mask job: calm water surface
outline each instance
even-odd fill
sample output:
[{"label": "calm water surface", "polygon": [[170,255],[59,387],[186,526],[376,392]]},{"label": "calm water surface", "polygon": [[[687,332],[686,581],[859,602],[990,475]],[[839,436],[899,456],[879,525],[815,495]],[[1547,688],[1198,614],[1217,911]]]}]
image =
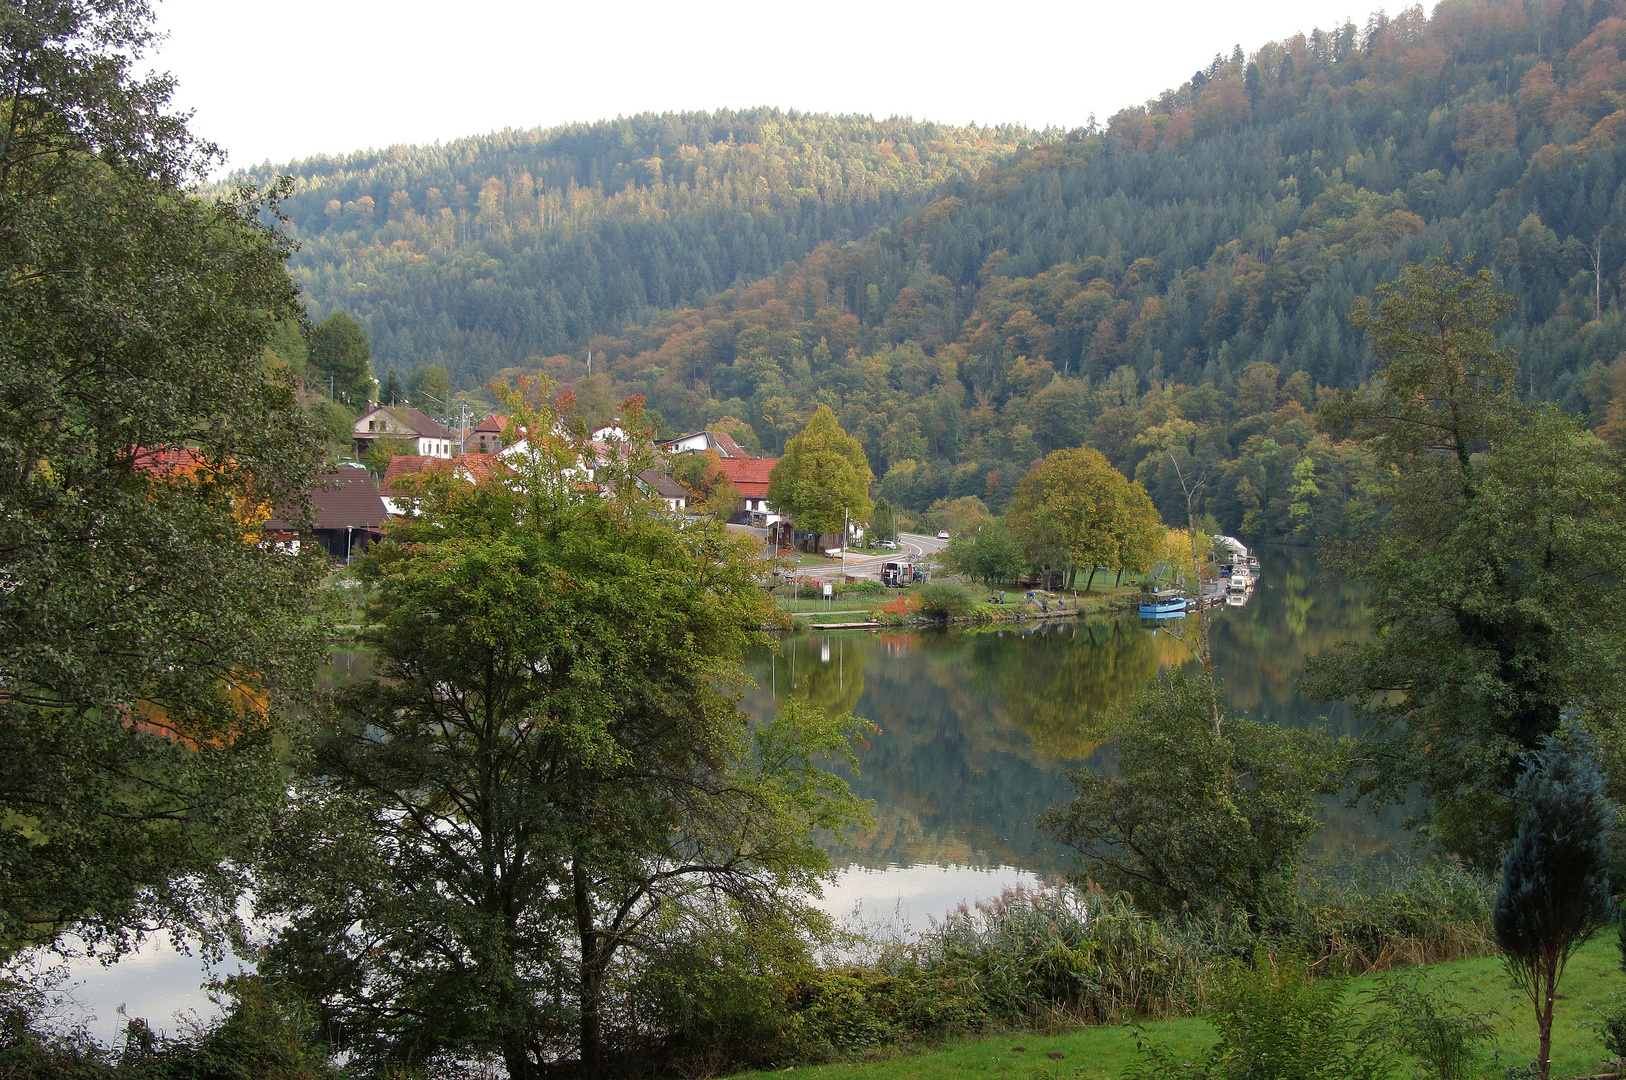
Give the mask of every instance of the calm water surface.
[{"label": "calm water surface", "polygon": [[[1109,768],[1114,757],[1108,714],[1166,668],[1196,664],[1183,642],[1151,622],[1124,617],[1057,621],[1021,629],[895,633],[803,633],[783,640],[777,653],[761,652],[748,665],[758,687],[745,696],[747,711],[763,717],[792,694],[827,708],[852,711],[882,728],[861,756],[853,788],[874,803],[876,830],[833,852],[847,867],[827,903],[837,915],[857,909],[866,922],[898,909],[916,922],[1009,884],[1065,871],[1069,854],[1037,829],[1037,815],[1069,798],[1068,770]],[[1245,606],[1213,609],[1213,645],[1227,700],[1236,712],[1293,726],[1325,725],[1333,735],[1355,732],[1346,706],[1306,700],[1297,690],[1308,657],[1365,634],[1362,594],[1357,588],[1319,571],[1313,556],[1300,548],[1262,552],[1263,578]],[[1327,798],[1315,856],[1340,859],[1382,851],[1400,838],[1395,814],[1379,819]],[[923,892],[923,879],[939,886]]]},{"label": "calm water surface", "polygon": [[[1185,645],[1152,624],[1131,617],[1059,621],[1018,629],[940,632],[796,634],[748,661],[756,685],[743,702],[752,715],[767,716],[790,694],[867,718],[882,729],[860,755],[861,769],[850,781],[874,805],[875,831],[833,851],[842,870],[822,901],[830,913],[872,930],[906,932],[969,902],[1066,870],[1067,854],[1036,828],[1037,815],[1069,798],[1068,770],[1109,768],[1114,754],[1107,715],[1164,669],[1193,663]],[[1359,589],[1319,572],[1312,555],[1299,549],[1261,551],[1264,575],[1246,606],[1214,609],[1213,638],[1216,662],[1233,710],[1296,727],[1325,722],[1334,735],[1354,731],[1347,708],[1305,700],[1297,691],[1306,658],[1363,635],[1365,624]],[[111,969],[81,968],[79,998],[100,1019],[92,1029],[108,1038],[119,1028],[118,1005],[161,1025],[179,1009],[212,1010],[198,987],[199,961],[157,946]],[[1382,851],[1401,837],[1396,823],[1327,799],[1315,856],[1340,860]],[[364,677],[370,666],[365,652],[345,651],[334,654],[332,676],[340,681]]]}]

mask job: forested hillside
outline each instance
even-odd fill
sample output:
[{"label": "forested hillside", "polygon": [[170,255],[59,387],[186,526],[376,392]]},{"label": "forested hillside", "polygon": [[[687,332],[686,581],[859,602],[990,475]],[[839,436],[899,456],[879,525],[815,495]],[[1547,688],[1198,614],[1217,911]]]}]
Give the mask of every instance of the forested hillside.
[{"label": "forested hillside", "polygon": [[478,385],[498,370],[535,356],[582,351],[592,333],[616,329],[661,309],[706,302],[720,290],[763,277],[823,242],[857,237],[918,207],[933,184],[960,175],[972,176],[1029,138],[1021,128],[960,128],[908,121],[802,115],[764,108],[741,112],[646,115],[548,130],[508,131],[427,147],[401,147],[305,161],[244,176],[262,185],[283,171],[296,177],[297,190],[284,206],[302,250],[290,263],[317,317],[343,307],[358,316],[370,333],[377,368],[441,364],[462,384]]},{"label": "forested hillside", "polygon": [[999,508],[1038,453],[1085,442],[1146,483],[1167,517],[1181,504],[1169,455],[1215,468],[1210,507],[1224,525],[1261,537],[1287,535],[1319,519],[1334,528],[1360,478],[1360,456],[1315,434],[1310,414],[1324,388],[1355,388],[1372,370],[1371,349],[1347,320],[1354,303],[1409,263],[1446,251],[1477,258],[1519,302],[1500,335],[1520,355],[1526,392],[1602,418],[1623,381],[1607,369],[1626,341],[1617,299],[1626,250],[1626,110],[1620,110],[1626,25],[1607,0],[1534,3],[1445,2],[1427,20],[1419,9],[1219,57],[1180,89],[1114,116],[1104,131],[1083,131],[1031,150],[973,182],[946,183],[930,206],[856,244],[826,246],[772,278],[595,343],[613,357],[616,383],[641,393],[677,427],[732,414],[750,422],[768,448],[781,444],[822,401],[866,444],[886,497],[918,509],[938,498],[975,495]]},{"label": "forested hillside", "polygon": [[[1626,257],[1626,5],[1617,0],[1447,0],[1427,18],[1421,8],[1220,55],[1182,86],[1091,129],[1002,155],[1021,135],[751,114],[755,134],[724,138],[724,118],[649,118],[547,136],[574,165],[497,167],[506,137],[426,152],[434,167],[364,158],[309,167],[292,209],[305,243],[298,272],[318,312],[345,305],[363,315],[383,364],[447,363],[465,388],[509,364],[545,369],[598,408],[636,391],[677,428],[738,417],[774,452],[824,402],[863,443],[887,499],[916,510],[942,499],[976,495],[998,511],[1037,456],[1057,447],[1091,444],[1146,485],[1167,518],[1183,506],[1173,465],[1209,466],[1208,507],[1224,526],[1261,539],[1340,525],[1365,466],[1358,452],[1315,433],[1312,413],[1326,389],[1358,387],[1374,368],[1370,347],[1348,320],[1355,303],[1410,262],[1448,251],[1488,268],[1519,304],[1498,332],[1520,358],[1525,393],[1626,430],[1626,365],[1611,366],[1626,344],[1619,302]],[[842,178],[811,197],[814,174]]]}]

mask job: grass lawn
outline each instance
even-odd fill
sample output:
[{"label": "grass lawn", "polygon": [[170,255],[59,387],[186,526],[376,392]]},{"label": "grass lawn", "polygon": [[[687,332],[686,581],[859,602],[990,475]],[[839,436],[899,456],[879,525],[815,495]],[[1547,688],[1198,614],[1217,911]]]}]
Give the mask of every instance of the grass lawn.
[{"label": "grass lawn", "polygon": [[[795,1075],[836,1080],[934,1080],[941,1077],[995,1077],[1022,1080],[1045,1077],[1117,1080],[1136,1056],[1135,1026],[1090,1027],[1059,1035],[1010,1034],[951,1042],[932,1050],[897,1054],[859,1063],[796,1067]],[[1557,1080],[1606,1072],[1602,1046],[1586,1025],[1611,999],[1612,992],[1626,989],[1626,976],[1621,973],[1613,928],[1607,928],[1572,959],[1562,983],[1555,1016],[1552,1076]],[[1499,1035],[1486,1056],[1484,1076],[1500,1078],[1508,1065],[1526,1065],[1536,1053],[1536,1030],[1529,1002],[1515,995],[1499,959],[1490,958],[1439,964],[1420,969],[1428,983],[1476,1011],[1495,1011]],[[1139,1024],[1141,1035],[1180,1053],[1183,1060],[1196,1060],[1213,1041],[1212,1027],[1198,1018]],[[1358,994],[1374,985],[1375,977],[1352,980],[1348,992]],[[744,1077],[765,1077],[789,1071],[739,1074]]]},{"label": "grass lawn", "polygon": [[811,612],[824,613],[827,609],[837,611],[868,611],[896,597],[895,590],[887,594],[854,594],[846,596],[837,596],[827,602],[821,595],[811,599],[806,595],[807,589],[801,599],[775,598],[775,602],[782,611],[797,613]]}]

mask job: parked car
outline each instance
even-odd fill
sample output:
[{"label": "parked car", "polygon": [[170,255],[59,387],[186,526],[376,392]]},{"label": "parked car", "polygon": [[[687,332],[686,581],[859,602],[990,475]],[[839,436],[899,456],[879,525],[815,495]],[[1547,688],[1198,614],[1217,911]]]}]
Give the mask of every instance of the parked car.
[{"label": "parked car", "polygon": [[884,550],[896,550],[897,546],[895,542],[891,540],[884,540],[880,542],[880,548]]},{"label": "parked car", "polygon": [[940,529],[937,534],[937,538],[945,540],[950,539],[950,532],[946,529]]}]

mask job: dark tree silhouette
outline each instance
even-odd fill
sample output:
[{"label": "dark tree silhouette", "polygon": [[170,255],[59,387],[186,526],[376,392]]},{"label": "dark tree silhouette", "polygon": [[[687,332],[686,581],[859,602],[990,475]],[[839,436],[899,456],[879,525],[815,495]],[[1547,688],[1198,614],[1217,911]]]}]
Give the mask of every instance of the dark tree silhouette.
[{"label": "dark tree silhouette", "polygon": [[1504,860],[1502,882],[1493,913],[1493,930],[1515,984],[1528,995],[1535,1010],[1539,1031],[1538,1074],[1541,1080],[1549,1078],[1552,1022],[1557,987],[1570,955],[1613,916],[1608,879],[1609,854],[1606,835],[1614,819],[1614,809],[1604,795],[1604,780],[1585,735],[1563,732],[1546,737],[1539,748],[1526,756],[1526,769],[1518,784],[1516,800],[1526,808],[1518,833]]}]

